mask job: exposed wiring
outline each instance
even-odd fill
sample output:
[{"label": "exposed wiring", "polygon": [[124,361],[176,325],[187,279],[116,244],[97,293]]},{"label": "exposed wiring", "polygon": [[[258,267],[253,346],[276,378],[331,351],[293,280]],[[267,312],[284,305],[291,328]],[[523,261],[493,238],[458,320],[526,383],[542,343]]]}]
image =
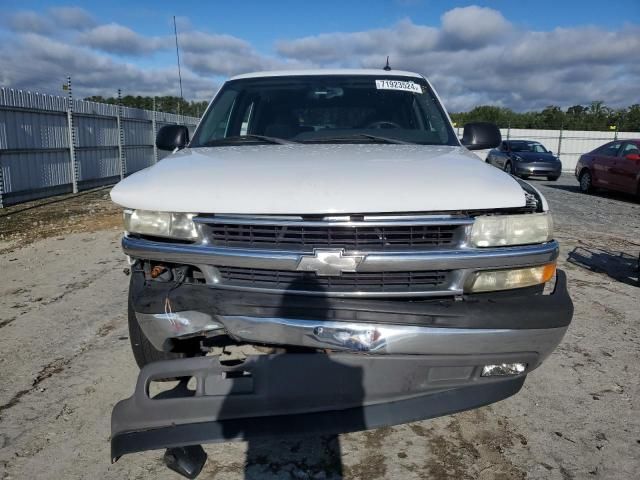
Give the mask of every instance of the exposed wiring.
[{"label": "exposed wiring", "polygon": [[165,314],[173,326],[177,328],[177,317],[174,313],[171,304],[170,296],[172,292],[182,284],[183,284],[186,278],[187,271],[187,267],[181,267],[173,270],[174,276],[174,281],[172,285],[167,292],[165,299],[164,306],[164,310]]}]

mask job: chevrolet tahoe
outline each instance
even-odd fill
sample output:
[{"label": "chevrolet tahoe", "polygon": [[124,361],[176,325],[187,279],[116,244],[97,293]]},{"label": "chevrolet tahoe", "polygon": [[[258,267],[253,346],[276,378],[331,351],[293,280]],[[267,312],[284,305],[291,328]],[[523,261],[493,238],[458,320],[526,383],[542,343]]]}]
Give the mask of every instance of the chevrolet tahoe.
[{"label": "chevrolet tahoe", "polygon": [[[574,312],[563,272],[555,268],[559,250],[548,205],[540,191],[520,179],[487,165],[469,150],[494,148],[502,142],[497,127],[484,123],[467,124],[460,140],[433,87],[425,77],[411,72],[379,70],[310,70],[245,74],[229,79],[214,97],[191,139],[185,126],[167,125],[157,133],[156,147],[174,152],[167,158],[122,180],[111,192],[112,200],[123,207],[125,232],[121,245],[131,264],[128,315],[132,351],[141,370],[133,396],[116,404],[112,416],[112,458],[147,449],[169,448],[166,463],[184,475],[194,477],[204,461],[196,447],[203,443],[288,434],[340,433],[420,420],[486,405],[518,393],[526,377],[548,357],[564,336]],[[164,379],[179,379],[178,386],[153,397],[149,385]],[[228,351],[244,348],[251,352],[229,360]]]}]

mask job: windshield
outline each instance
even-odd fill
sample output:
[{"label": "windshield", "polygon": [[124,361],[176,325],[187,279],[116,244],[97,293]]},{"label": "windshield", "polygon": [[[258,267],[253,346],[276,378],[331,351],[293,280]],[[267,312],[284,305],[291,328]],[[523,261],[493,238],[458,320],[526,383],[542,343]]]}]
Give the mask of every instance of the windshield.
[{"label": "windshield", "polygon": [[511,142],[511,150],[515,152],[527,152],[544,153],[548,153],[547,149],[541,144],[537,142]]},{"label": "windshield", "polygon": [[216,146],[241,144],[302,142],[307,143],[368,143],[373,142],[396,143],[412,143],[436,145],[459,145],[445,113],[428,85],[423,79],[410,77],[394,77],[381,72],[381,76],[353,75],[268,77],[236,80],[226,83],[206,113],[191,143],[190,147]]}]

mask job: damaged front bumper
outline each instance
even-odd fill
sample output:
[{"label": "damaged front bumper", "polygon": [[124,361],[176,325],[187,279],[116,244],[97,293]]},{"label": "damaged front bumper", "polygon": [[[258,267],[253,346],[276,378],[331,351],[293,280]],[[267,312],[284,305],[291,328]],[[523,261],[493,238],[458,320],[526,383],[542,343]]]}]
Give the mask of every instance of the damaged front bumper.
[{"label": "damaged front bumper", "polygon": [[[176,341],[198,336],[214,336],[222,333],[242,342],[376,353],[417,354],[450,353],[470,351],[477,353],[498,353],[528,345],[545,357],[556,347],[557,329],[565,329],[571,321],[573,307],[567,291],[565,272],[558,271],[555,288],[550,296],[531,291],[468,295],[462,300],[449,299],[431,300],[350,299],[295,295],[278,295],[250,292],[236,292],[200,285],[147,282],[141,272],[133,272],[131,287],[131,301],[139,323],[146,336],[158,350],[171,351]],[[166,299],[170,299],[171,309],[166,308]],[[482,351],[470,349],[482,345]]]},{"label": "damaged front bumper", "polygon": [[[207,317],[198,316],[192,333],[204,324],[208,333],[219,329],[240,342],[312,348],[317,352],[250,356],[240,365],[228,366],[213,356],[154,363],[142,369],[133,396],[116,404],[112,416],[112,456],[114,460],[125,454],[145,450],[289,434],[340,433],[430,418],[485,405],[511,396],[520,389],[527,374],[539,365],[560,342],[571,320],[573,309],[566,287],[566,276],[560,271],[552,295],[533,294],[511,295],[479,295],[462,300],[401,302],[292,296],[283,308],[275,295],[217,292],[209,287],[183,285],[170,291],[176,314],[188,327],[191,308],[206,313]],[[162,317],[163,291],[171,286],[145,284],[142,275],[132,282],[132,299],[136,313],[170,325],[171,317]],[[486,365],[525,364],[524,370],[508,376],[482,376]],[[178,386],[153,398],[149,394],[151,382],[168,378],[182,378]],[[195,387],[187,388],[189,380]]]},{"label": "damaged front bumper", "polygon": [[167,335],[184,339],[194,335],[215,332],[223,332],[239,342],[268,345],[279,345],[338,351],[363,352],[374,354],[392,354],[425,355],[473,352],[478,353],[502,353],[531,350],[537,352],[541,360],[547,357],[555,348],[566,331],[566,327],[546,328],[531,330],[500,328],[454,328],[408,325],[399,325],[270,317],[232,316],[219,315],[214,318],[199,312],[188,311],[163,314],[137,314],[141,325],[157,325],[152,338],[156,345],[166,345],[171,339]]}]

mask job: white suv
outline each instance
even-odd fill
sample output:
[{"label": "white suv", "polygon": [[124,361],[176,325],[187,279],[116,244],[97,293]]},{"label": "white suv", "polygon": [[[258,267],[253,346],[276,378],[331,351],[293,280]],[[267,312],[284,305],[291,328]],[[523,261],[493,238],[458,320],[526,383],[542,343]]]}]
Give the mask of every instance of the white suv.
[{"label": "white suv", "polygon": [[[135,394],[115,407],[112,419],[112,456],[170,446],[168,465],[186,475],[196,475],[204,455],[199,443],[269,435],[348,431],[412,421],[485,405],[517,393],[526,378],[559,344],[571,320],[573,310],[563,272],[555,272],[558,249],[546,200],[530,185],[486,164],[468,150],[496,147],[501,137],[494,124],[466,124],[462,143],[456,136],[448,116],[427,79],[415,73],[377,70],[325,70],[245,74],[226,81],[208,108],[191,141],[185,126],[166,126],[157,134],[157,148],[176,151],[160,163],[126,178],[111,191],[112,200],[126,209],[123,248],[133,264],[128,308],[133,354],[142,368]],[[161,400],[148,395],[149,382],[166,378],[184,379]],[[232,362],[210,353],[250,345],[258,347],[255,353]],[[195,389],[184,388],[195,377]]]}]

